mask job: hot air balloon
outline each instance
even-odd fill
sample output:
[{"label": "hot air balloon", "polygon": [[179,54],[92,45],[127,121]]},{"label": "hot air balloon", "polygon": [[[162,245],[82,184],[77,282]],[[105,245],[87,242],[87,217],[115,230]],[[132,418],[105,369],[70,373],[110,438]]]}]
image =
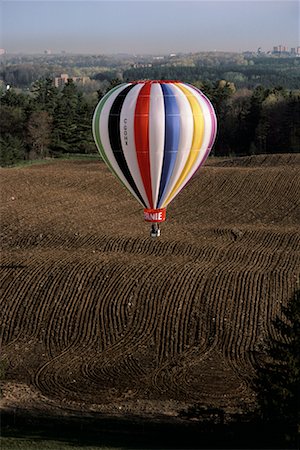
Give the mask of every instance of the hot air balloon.
[{"label": "hot air balloon", "polygon": [[152,223],[151,236],[155,237],[160,235],[159,223],[166,220],[166,207],[189,181],[193,175],[205,161],[213,145],[216,134],[216,118],[214,110],[209,100],[200,90],[188,84],[177,81],[151,80],[124,83],[113,88],[101,99],[95,110],[93,120],[93,135],[100,155],[111,171],[132,194],[144,209],[144,220]]}]

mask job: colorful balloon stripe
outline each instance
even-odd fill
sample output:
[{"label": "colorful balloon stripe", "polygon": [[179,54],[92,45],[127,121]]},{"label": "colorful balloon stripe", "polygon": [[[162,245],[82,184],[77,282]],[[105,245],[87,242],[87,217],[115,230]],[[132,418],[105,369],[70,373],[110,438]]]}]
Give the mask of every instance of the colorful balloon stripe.
[{"label": "colorful balloon stripe", "polygon": [[93,122],[93,133],[99,152],[106,163],[112,171],[143,206],[150,210],[165,208],[180,191],[204,162],[212,147],[216,134],[216,118],[212,105],[200,90],[190,85],[176,81],[161,81],[140,81],[132,83],[126,83],[113,89],[100,101],[95,111]]},{"label": "colorful balloon stripe", "polygon": [[[108,128],[108,124],[109,112],[115,98],[126,86],[131,85],[127,83],[118,86],[109,91],[99,103],[95,110],[93,124],[93,134],[100,154],[112,172],[139,202],[143,207],[146,202],[142,202],[128,183],[125,177],[116,161],[112,150],[110,144]],[[98,135],[99,139],[96,139]],[[139,189],[140,193],[141,189]]]},{"label": "colorful balloon stripe", "polygon": [[121,139],[120,132],[120,116],[122,107],[126,96],[129,92],[134,86],[133,85],[129,85],[121,91],[115,99],[109,113],[108,123],[109,137],[111,147],[115,158],[118,164],[120,169],[124,175],[128,183],[137,196],[146,208],[146,206],[136,186],[128,166],[123,152]]},{"label": "colorful balloon stripe", "polygon": [[[204,94],[198,89],[191,85],[185,85],[190,89],[196,91],[200,95],[203,102],[202,108],[205,112],[205,118],[206,116],[205,125],[205,141],[203,147],[207,151],[202,152],[200,151],[194,167],[188,174],[183,182],[177,191],[173,192],[169,197],[165,203],[166,204],[170,203],[175,196],[182,190],[205,161],[209,154],[211,150],[215,140],[217,131],[217,119],[213,108],[210,102]],[[207,123],[211,125],[210,134],[209,131],[209,127],[207,127]]]},{"label": "colorful balloon stripe", "polygon": [[159,193],[158,204],[159,204],[167,189],[174,167],[177,155],[180,135],[180,113],[175,94],[170,85],[166,84],[162,84],[161,86],[164,98],[165,114],[165,133],[164,154],[162,172]]},{"label": "colorful balloon stripe", "polygon": [[169,198],[171,198],[175,192],[177,192],[192,169],[194,165],[199,152],[201,148],[203,137],[203,127],[204,123],[201,108],[196,98],[191,94],[187,88],[180,84],[176,84],[182,91],[186,96],[189,102],[192,111],[193,119],[193,138],[192,143],[185,166],[178,179],[176,184],[165,200],[163,204],[164,206],[169,203]]},{"label": "colorful balloon stripe", "polygon": [[144,185],[150,207],[153,207],[152,191],[150,167],[149,150],[149,120],[150,98],[150,92],[151,84],[144,84],[138,95],[135,110],[134,127],[135,143],[138,162],[141,175]]}]

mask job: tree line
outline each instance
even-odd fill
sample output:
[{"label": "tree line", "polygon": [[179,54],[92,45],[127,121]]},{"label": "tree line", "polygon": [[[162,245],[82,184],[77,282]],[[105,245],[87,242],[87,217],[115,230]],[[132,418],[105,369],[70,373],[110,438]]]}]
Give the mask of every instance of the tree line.
[{"label": "tree line", "polygon": [[[78,153],[87,154],[96,152],[91,130],[92,116],[98,100],[111,88],[122,81],[113,78],[105,92],[99,90],[89,97],[82,93],[71,79],[62,89],[54,87],[52,80],[46,77],[33,83],[30,93],[16,92],[13,88],[0,93],[1,108],[0,125],[0,164],[4,166],[11,165],[20,160],[58,156],[65,153]],[[299,152],[300,132],[300,116],[299,112],[300,92],[288,90],[280,87],[270,89],[259,86],[252,90],[236,88],[234,83],[224,80],[213,82],[196,80],[192,83],[202,90],[211,101],[216,111],[218,122],[218,131],[213,153],[217,156],[235,155],[240,156],[267,153]]]},{"label": "tree line", "polygon": [[219,61],[213,60],[210,62],[206,59],[201,58],[188,61],[184,64],[179,65],[171,62],[164,62],[154,63],[149,65],[145,64],[138,67],[132,67],[123,71],[123,80],[150,79],[177,79],[192,83],[199,79],[211,82],[223,79],[234,83],[237,89],[245,88],[252,89],[259,85],[268,88],[273,88],[277,86],[281,86],[286,89],[299,89],[300,78],[299,73],[299,69],[300,63],[299,58],[255,58],[248,60],[239,55],[241,61],[234,61],[230,60]]},{"label": "tree line", "polygon": [[33,84],[30,95],[22,93],[17,93],[14,89],[10,89],[1,95],[1,103],[0,130],[1,134],[0,149],[0,161],[2,166],[13,164],[20,160],[43,158],[50,156],[57,156],[64,153],[91,153],[95,151],[91,129],[91,123],[94,106],[89,103],[78,89],[74,82],[70,79],[63,89],[58,89],[54,87],[52,79],[46,79],[37,81]]},{"label": "tree line", "polygon": [[35,80],[48,77],[53,78],[61,73],[67,73],[73,76],[88,76],[95,81],[106,81],[110,82],[112,78],[118,77],[123,80],[150,79],[177,79],[192,83],[196,80],[206,80],[212,82],[223,79],[234,83],[237,89],[245,88],[253,89],[259,84],[266,88],[273,88],[280,85],[286,89],[299,89],[300,79],[299,73],[300,61],[299,57],[279,57],[262,55],[233,53],[213,52],[201,52],[201,53],[165,55],[159,59],[150,55],[73,55],[64,54],[58,55],[5,55],[0,58],[0,79],[4,84],[8,84],[18,88],[28,89]]},{"label": "tree line", "polygon": [[253,90],[244,89],[236,90],[234,84],[222,80],[215,83],[196,83],[212,102],[216,110],[218,121],[218,133],[214,151],[216,156],[224,156],[234,154],[238,156],[269,153],[300,152],[300,91],[292,91],[277,87],[270,89],[258,86]]}]

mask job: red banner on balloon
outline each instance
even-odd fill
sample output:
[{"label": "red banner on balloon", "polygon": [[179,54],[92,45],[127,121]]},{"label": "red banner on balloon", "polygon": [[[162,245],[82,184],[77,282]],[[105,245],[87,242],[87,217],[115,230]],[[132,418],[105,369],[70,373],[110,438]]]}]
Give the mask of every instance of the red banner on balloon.
[{"label": "red banner on balloon", "polygon": [[162,222],[166,220],[166,208],[163,208],[159,209],[144,209],[144,217],[145,221],[150,222],[159,223],[157,222]]}]

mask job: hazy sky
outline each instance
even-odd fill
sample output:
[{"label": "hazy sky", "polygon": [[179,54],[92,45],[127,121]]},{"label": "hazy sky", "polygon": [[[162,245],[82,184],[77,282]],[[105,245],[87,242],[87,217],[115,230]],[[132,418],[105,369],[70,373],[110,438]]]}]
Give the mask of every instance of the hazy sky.
[{"label": "hazy sky", "polygon": [[244,0],[234,1],[221,0],[197,1],[84,1],[69,0],[63,1],[28,1],[0,0],[1,16],[1,41],[0,46],[10,52],[43,52],[46,48],[56,52],[64,51],[79,53],[143,53],[192,52],[208,50],[235,51],[256,50],[259,46],[264,51],[270,50],[275,45],[281,44],[290,47],[299,46],[299,1],[248,1]]}]

